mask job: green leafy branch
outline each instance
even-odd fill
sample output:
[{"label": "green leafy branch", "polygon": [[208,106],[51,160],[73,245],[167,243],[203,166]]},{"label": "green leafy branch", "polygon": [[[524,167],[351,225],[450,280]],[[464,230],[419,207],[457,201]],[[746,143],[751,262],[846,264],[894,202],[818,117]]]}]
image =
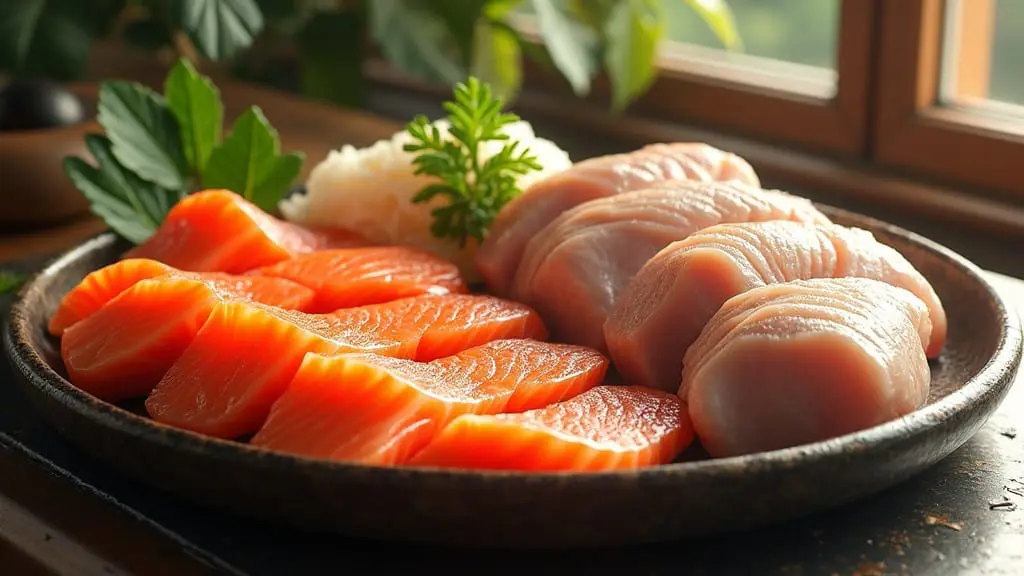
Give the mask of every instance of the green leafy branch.
[{"label": "green leafy branch", "polygon": [[[440,182],[425,186],[413,199],[413,203],[426,203],[445,196],[450,202],[433,210],[431,231],[437,238],[452,238],[463,248],[470,238],[482,241],[494,218],[504,205],[520,193],[516,177],[542,168],[536,156],[517,142],[509,142],[509,136],[503,132],[504,127],[520,119],[515,114],[502,112],[503,100],[494,97],[491,87],[471,76],[465,84],[457,83],[454,90],[454,101],[443,104],[450,121],[450,138],[444,138],[437,126],[421,115],[407,125],[407,130],[415,142],[404,146],[405,151],[416,154],[413,161],[416,173],[436,177]],[[481,144],[490,141],[508,142],[498,152],[481,162]]]},{"label": "green leafy branch", "polygon": [[136,82],[112,81],[100,83],[98,120],[106,134],[87,134],[86,144],[95,166],[78,157],[64,158],[64,170],[78,190],[89,200],[92,212],[105,221],[110,228],[133,243],[144,242],[162,222],[178,200],[199,189],[220,188],[232,190],[268,211],[273,211],[300,172],[304,157],[300,152],[281,155],[278,135],[258,107],[252,106],[236,120],[226,138],[222,138],[223,107],[218,90],[208,78],[201,76],[187,60],[181,58],[168,75],[162,95]]},{"label": "green leafy branch", "polygon": [[[390,61],[408,72],[430,79],[450,83],[472,75],[494,86],[495,92],[507,101],[515,98],[521,86],[523,59],[527,58],[556,68],[579,97],[587,95],[598,72],[605,70],[612,86],[612,108],[619,111],[647,90],[657,75],[657,52],[665,37],[664,1],[683,1],[707,24],[728,50],[743,49],[734,18],[726,0],[508,0],[438,1],[377,0],[371,13],[374,23],[371,30]],[[522,36],[513,25],[514,14],[523,6],[528,7],[536,20],[543,45],[538,48]]]},{"label": "green leafy branch", "polygon": [[[281,77],[281,67],[260,65],[260,56],[273,49],[290,46],[299,54],[298,84],[305,95],[347,105],[363,104],[363,37],[367,28],[390,63],[408,74],[449,85],[473,75],[487,83],[507,102],[515,98],[521,86],[526,58],[558,70],[578,96],[589,94],[595,75],[604,69],[612,84],[612,107],[620,111],[648,88],[657,74],[656,53],[665,36],[664,11],[665,2],[684,2],[703,20],[729,50],[743,47],[727,0],[336,0],[332,2],[303,2],[293,0],[5,0],[0,3],[0,69],[14,76],[45,76],[65,81],[79,77],[93,42],[117,32],[129,43],[150,50],[170,50],[189,59],[232,60],[235,73],[249,80],[291,85],[292,79]],[[536,18],[542,42],[538,46],[524,37],[513,23],[525,9]]]}]

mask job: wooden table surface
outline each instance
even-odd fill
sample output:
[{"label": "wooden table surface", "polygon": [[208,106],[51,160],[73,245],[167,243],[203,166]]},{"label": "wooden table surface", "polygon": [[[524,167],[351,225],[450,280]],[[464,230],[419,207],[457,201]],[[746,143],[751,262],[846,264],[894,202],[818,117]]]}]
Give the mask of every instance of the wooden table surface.
[{"label": "wooden table surface", "polygon": [[[147,529],[121,511],[91,497],[47,473],[21,455],[0,448],[0,574],[116,574],[175,575],[212,573],[209,567],[181,552],[180,547],[155,531]],[[401,125],[391,121],[301,101],[287,95],[241,85],[222,84],[221,89],[231,118],[249,104],[260,105],[281,134],[284,148],[306,150],[307,160],[304,174],[330,150],[346,143],[363,146],[394,133]],[[0,263],[53,253],[103,229],[102,223],[86,215],[77,221],[45,230],[0,234]],[[1024,305],[1024,282],[992,273],[993,282],[1016,305]],[[1016,394],[1020,421],[1024,421],[1024,393],[1018,384]]]}]

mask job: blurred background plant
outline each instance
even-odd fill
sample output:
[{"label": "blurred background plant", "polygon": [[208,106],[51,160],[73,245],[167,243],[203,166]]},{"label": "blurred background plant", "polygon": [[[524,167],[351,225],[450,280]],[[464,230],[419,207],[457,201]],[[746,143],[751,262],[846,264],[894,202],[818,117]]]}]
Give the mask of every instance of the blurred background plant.
[{"label": "blurred background plant", "polygon": [[[7,78],[43,77],[63,82],[81,78],[93,43],[113,38],[169,58],[185,55],[200,67],[205,64],[226,65],[241,79],[297,89],[307,97],[360,108],[365,98],[364,62],[373,43],[394,68],[417,78],[449,85],[472,74],[486,81],[505,99],[514,100],[522,83],[524,59],[558,71],[577,95],[586,96],[599,72],[608,75],[613,110],[621,110],[647,90],[657,74],[657,48],[666,35],[664,12],[668,3],[686,4],[728,50],[742,47],[727,0],[1,0],[0,5],[0,69]],[[512,22],[527,13],[535,19],[541,43],[530,42]],[[297,64],[280,65],[281,54],[289,54]]]}]

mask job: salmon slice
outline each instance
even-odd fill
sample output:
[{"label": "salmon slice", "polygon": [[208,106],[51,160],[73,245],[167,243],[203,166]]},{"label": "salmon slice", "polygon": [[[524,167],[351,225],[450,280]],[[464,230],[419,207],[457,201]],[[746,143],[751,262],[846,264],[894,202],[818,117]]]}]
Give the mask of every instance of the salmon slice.
[{"label": "salmon slice", "polygon": [[596,351],[581,347],[522,339],[494,341],[427,364],[372,354],[350,354],[330,357],[308,354],[294,378],[251,443],[272,450],[320,458],[383,465],[402,464],[432,439],[434,434],[455,417],[464,414],[489,414],[538,408],[579,394],[602,382],[609,361]]},{"label": "salmon slice", "polygon": [[830,222],[806,199],[777,191],[768,191],[734,183],[670,182],[650,189],[630,192],[582,204],[562,215],[529,243],[516,276],[516,289],[513,297],[537,309],[557,340],[606,350],[603,327],[619,296],[642,266],[661,249],[702,229],[720,223],[777,220],[823,223]]},{"label": "salmon slice", "polygon": [[162,224],[147,241],[125,253],[126,258],[150,258],[185,271],[241,273],[251,269],[276,263],[298,255],[329,248],[340,248],[367,245],[367,241],[355,234],[336,230],[317,230],[303,227],[274,218],[241,196],[227,190],[207,190],[186,196],[173,207]]},{"label": "salmon slice", "polygon": [[685,406],[674,394],[642,387],[626,386],[598,386],[560,403],[516,414],[479,415],[471,414],[457,417],[440,432],[435,439],[409,461],[412,466],[529,471],[601,471],[631,469],[670,463],[692,443],[694,435]]},{"label": "salmon slice", "polygon": [[931,323],[926,305],[909,291],[874,279],[858,278],[798,280],[755,288],[729,299],[711,319],[684,358],[679,396],[685,399],[696,432],[708,453],[718,458],[784,448],[828,439],[861,430],[907,415],[926,403],[930,386],[930,369],[923,349],[931,337]]},{"label": "salmon slice", "polygon": [[942,303],[930,284],[899,251],[877,241],[870,231],[835,225],[813,225],[787,221],[715,225],[666,247],[642,267],[618,300],[604,327],[608,349],[617,370],[629,384],[642,385],[672,391],[679,388],[684,354],[708,321],[729,298],[756,287],[799,279],[850,277],[872,278],[909,290],[928,305],[933,328],[926,353],[931,357],[937,356],[944,345],[947,321]]},{"label": "salmon slice", "polygon": [[139,281],[176,272],[174,268],[151,259],[128,259],[103,267],[88,274],[63,297],[57,309],[51,317],[48,326],[49,334],[60,337],[65,329],[94,313],[113,298]]},{"label": "salmon slice", "polygon": [[310,312],[324,313],[348,307],[385,302],[402,298],[426,294],[467,293],[468,289],[456,265],[432,253],[414,248],[401,246],[384,246],[320,251],[305,255],[270,266],[253,270],[250,274],[285,278],[308,287],[316,292],[317,298]]},{"label": "salmon slice", "polygon": [[145,403],[151,418],[166,424],[212,436],[234,438],[256,432],[264,422],[271,407],[289,385],[307,352],[326,354],[351,353],[370,353],[422,361],[434,360],[494,340],[509,338],[547,339],[547,332],[538,315],[527,306],[484,295],[427,295],[360,307],[343,309],[327,315],[312,315],[241,302],[227,302],[216,309],[177,362],[170,368]]},{"label": "salmon slice", "polygon": [[215,280],[205,280],[185,275],[170,274],[137,282],[94,312],[65,330],[61,342],[61,354],[71,382],[100,399],[113,402],[147,394],[190,342],[217,303],[226,299],[259,300],[269,305],[300,307],[313,299],[311,290],[283,279],[255,277],[234,277]]},{"label": "salmon slice", "polygon": [[520,260],[528,242],[562,213],[585,202],[651,186],[655,182],[671,180],[687,180],[703,182],[735,181],[757,187],[761,184],[753,168],[743,158],[702,143],[650,144],[631,153],[602,156],[578,162],[570,168],[537,182],[503,208],[494,220],[487,237],[475,255],[476,266],[491,292],[500,296],[508,296]]},{"label": "salmon slice", "polygon": [[249,299],[284,308],[306,311],[313,305],[315,292],[297,283],[287,282],[269,282],[223,273],[210,272],[206,273],[185,272],[154,260],[134,258],[121,260],[88,274],[79,284],[65,295],[48,325],[49,332],[55,336],[61,336],[66,329],[94,313],[108,302],[141,280],[159,277],[174,277],[208,281],[224,294]]}]

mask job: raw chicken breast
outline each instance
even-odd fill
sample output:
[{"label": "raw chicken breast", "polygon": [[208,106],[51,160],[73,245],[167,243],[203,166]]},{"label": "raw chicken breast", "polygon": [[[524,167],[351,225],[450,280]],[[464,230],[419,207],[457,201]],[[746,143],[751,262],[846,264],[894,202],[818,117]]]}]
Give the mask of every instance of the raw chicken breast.
[{"label": "raw chicken breast", "polygon": [[476,266],[491,292],[499,296],[506,295],[526,245],[532,237],[563,212],[587,201],[647,187],[656,182],[671,180],[689,180],[705,182],[734,180],[759,187],[759,179],[751,167],[743,158],[702,143],[673,143],[669,144],[651,144],[633,152],[593,158],[577,163],[571,168],[536,183],[502,209],[492,224],[487,238],[478,249],[475,259]]},{"label": "raw chicken breast", "polygon": [[788,221],[724,224],[710,227],[666,247],[644,265],[620,297],[603,328],[607,345],[617,369],[627,383],[671,390],[678,389],[684,354],[708,321],[729,298],[756,287],[799,279],[846,277],[860,277],[876,279],[911,291],[928,305],[933,328],[927,350],[929,356],[937,356],[944,344],[947,324],[943,305],[927,280],[896,250],[877,241],[869,231],[835,225],[806,224]]},{"label": "raw chicken breast", "polygon": [[695,431],[711,457],[723,457],[760,452],[820,441],[865,429],[908,414],[925,404],[930,389],[930,369],[923,349],[931,337],[931,323],[925,303],[908,291],[871,278],[806,279],[759,287],[729,299],[713,317],[687,352],[678,394],[686,402]]},{"label": "raw chicken breast", "polygon": [[605,350],[603,325],[618,297],[638,270],[663,247],[706,227],[725,222],[739,222],[781,219],[828,224],[828,219],[807,200],[778,191],[768,191],[736,183],[671,182],[646,190],[630,192],[585,203],[567,212],[553,222],[528,245],[515,280],[514,299],[530,304],[540,313],[556,339]]}]

